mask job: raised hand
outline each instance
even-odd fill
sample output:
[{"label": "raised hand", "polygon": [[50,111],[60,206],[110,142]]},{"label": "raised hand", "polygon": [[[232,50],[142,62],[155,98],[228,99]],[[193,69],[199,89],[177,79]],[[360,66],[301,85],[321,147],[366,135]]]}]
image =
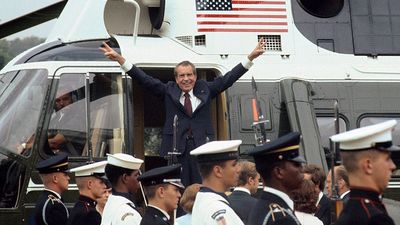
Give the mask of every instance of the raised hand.
[{"label": "raised hand", "polygon": [[125,63],[125,59],[118,53],[104,42],[103,41],[103,46],[99,49],[104,52],[104,54],[107,58],[111,60],[116,61],[121,65],[123,65]]},{"label": "raised hand", "polygon": [[264,53],[265,52],[264,47],[266,43],[264,40],[264,38],[260,38],[260,39],[255,49],[248,55],[248,59],[251,61],[253,60]]}]

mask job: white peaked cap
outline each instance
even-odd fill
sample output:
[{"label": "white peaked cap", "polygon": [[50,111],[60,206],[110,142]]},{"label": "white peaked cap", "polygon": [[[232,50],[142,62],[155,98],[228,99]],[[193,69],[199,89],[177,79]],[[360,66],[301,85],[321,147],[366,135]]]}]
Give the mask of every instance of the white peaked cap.
[{"label": "white peaked cap", "polygon": [[373,125],[368,126],[359,128],[332,136],[331,139],[334,142],[339,142],[340,149],[344,151],[359,150],[379,147],[381,143],[382,144],[390,145],[385,148],[388,148],[392,145],[392,131],[397,124],[397,120],[390,120],[385,122],[384,122]]},{"label": "white peaked cap", "polygon": [[225,161],[235,159],[239,158],[238,157],[238,149],[240,145],[243,142],[240,140],[227,140],[225,141],[212,141],[200,146],[197,148],[191,151],[190,154],[196,156],[197,158],[197,162],[200,163],[216,161]]},{"label": "white peaked cap", "polygon": [[143,162],[143,160],[139,159],[127,154],[121,153],[117,153],[115,154],[107,154],[107,162],[112,165],[128,169],[137,170],[139,170],[140,167]]},{"label": "white peaked cap", "polygon": [[75,177],[94,176],[92,175],[100,174],[104,175],[105,171],[105,166],[107,163],[107,161],[99,161],[101,162],[97,162],[90,164],[74,168],[69,171],[75,173]]}]

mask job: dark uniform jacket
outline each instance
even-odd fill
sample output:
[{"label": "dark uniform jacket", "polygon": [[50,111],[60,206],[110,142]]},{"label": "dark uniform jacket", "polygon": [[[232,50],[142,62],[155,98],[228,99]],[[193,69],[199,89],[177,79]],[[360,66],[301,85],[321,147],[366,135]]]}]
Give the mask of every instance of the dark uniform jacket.
[{"label": "dark uniform jacket", "polygon": [[264,225],[262,224],[271,225],[300,225],[300,223],[289,206],[282,198],[277,195],[270,192],[263,191],[261,195],[256,204],[251,211],[249,218],[248,225]]},{"label": "dark uniform jacket", "polygon": [[94,200],[88,197],[81,195],[80,194],[78,202],[74,205],[74,207],[71,211],[70,216],[68,221],[68,225],[100,225],[101,223],[101,215],[96,209],[97,202]]},{"label": "dark uniform jacket", "polygon": [[256,203],[257,199],[253,197],[248,193],[244,191],[238,190],[234,190],[228,197],[230,204],[232,208],[238,215],[240,217],[244,224],[248,224],[247,223],[251,210]]},{"label": "dark uniform jacket", "polygon": [[34,217],[36,225],[67,225],[67,221],[69,216],[69,213],[66,207],[56,193],[45,189],[43,193],[39,198],[36,205],[36,209]]},{"label": "dark uniform jacket", "polygon": [[321,199],[318,204],[316,213],[315,214],[316,217],[320,219],[323,223],[325,225],[331,225],[331,204],[329,199],[324,193]]},{"label": "dark uniform jacket", "polygon": [[196,147],[206,143],[207,140],[211,141],[215,139],[214,131],[211,118],[211,100],[219,94],[234,84],[247,70],[240,62],[230,71],[223,76],[219,76],[210,82],[203,80],[197,80],[192,93],[202,101],[197,108],[193,112],[191,117],[187,115],[183,105],[180,103],[180,99],[182,92],[177,83],[172,81],[165,83],[148,75],[134,65],[127,73],[140,83],[139,84],[159,96],[163,97],[166,111],[160,154],[160,156],[166,156],[169,151],[173,148],[173,120],[175,115],[177,115],[179,123],[179,128],[177,134],[177,148],[179,152],[183,153],[185,150],[189,127],[191,127],[194,142]]},{"label": "dark uniform jacket", "polygon": [[378,193],[372,190],[363,188],[351,188],[350,194],[350,198],[340,215],[336,224],[337,225],[393,225],[395,224],[391,217],[388,214],[385,207],[382,202]]},{"label": "dark uniform jacket", "polygon": [[142,218],[140,225],[170,225],[170,223],[169,219],[165,216],[163,212],[162,212],[158,209],[151,206],[147,206],[144,215]]}]

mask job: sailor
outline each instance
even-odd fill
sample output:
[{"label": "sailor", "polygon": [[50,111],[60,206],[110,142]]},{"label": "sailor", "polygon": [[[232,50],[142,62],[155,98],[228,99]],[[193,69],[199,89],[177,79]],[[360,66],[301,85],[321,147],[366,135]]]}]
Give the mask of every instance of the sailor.
[{"label": "sailor", "polygon": [[106,175],[112,186],[112,193],[109,197],[103,211],[102,220],[101,225],[139,225],[141,220],[141,216],[132,200],[132,195],[138,191],[140,187],[139,181],[137,179],[140,173],[139,169],[143,161],[130,155],[122,153],[117,153],[113,155],[108,154],[107,163],[105,170]]},{"label": "sailor", "polygon": [[196,156],[201,176],[203,180],[203,184],[196,196],[192,212],[192,225],[209,225],[213,224],[218,225],[228,224],[231,225],[242,225],[244,224],[239,217],[230,206],[227,196],[224,193],[237,184],[240,169],[237,164],[238,156],[238,148],[242,141],[240,140],[230,140],[226,141],[217,141],[209,142],[193,150],[190,154]]},{"label": "sailor", "polygon": [[260,197],[250,213],[248,225],[298,225],[300,224],[294,213],[294,204],[288,195],[291,191],[300,187],[304,178],[302,171],[302,163],[306,163],[303,157],[299,155],[300,134],[297,132],[290,132],[282,137],[252,149],[248,154],[254,157],[257,171],[259,172],[263,181],[264,187]]},{"label": "sailor", "polygon": [[78,167],[70,170],[71,172],[75,173],[75,178],[79,191],[79,199],[71,211],[70,216],[68,221],[68,225],[100,225],[101,221],[101,215],[96,209],[97,202],[96,201],[97,198],[101,198],[105,191],[106,187],[105,182],[104,182],[106,178],[104,169],[108,161],[102,161]]},{"label": "sailor", "polygon": [[391,224],[395,224],[387,212],[381,198],[384,190],[386,189],[392,173],[397,168],[390,157],[399,154],[399,148],[392,146],[392,131],[397,123],[394,119],[385,122],[356,129],[332,136],[331,141],[340,143],[339,145],[342,162],[348,173],[350,186],[350,196],[348,201],[340,215],[336,224],[339,225],[356,225],[378,224],[382,225]]},{"label": "sailor", "polygon": [[148,206],[146,207],[144,215],[140,224],[143,225],[172,225],[170,215],[176,210],[178,206],[179,200],[181,196],[180,190],[185,188],[184,187],[181,182],[180,176],[181,174],[181,164],[175,165],[160,167],[150,170],[142,174],[138,179],[144,187],[146,195],[148,199]]},{"label": "sailor", "polygon": [[44,192],[39,198],[36,204],[34,217],[36,225],[66,225],[68,220],[69,214],[68,210],[62,201],[61,196],[62,193],[68,190],[69,180],[70,178],[68,174],[68,158],[67,154],[63,153],[59,153],[59,154],[38,163],[36,167],[38,171],[42,181],[44,185]]}]

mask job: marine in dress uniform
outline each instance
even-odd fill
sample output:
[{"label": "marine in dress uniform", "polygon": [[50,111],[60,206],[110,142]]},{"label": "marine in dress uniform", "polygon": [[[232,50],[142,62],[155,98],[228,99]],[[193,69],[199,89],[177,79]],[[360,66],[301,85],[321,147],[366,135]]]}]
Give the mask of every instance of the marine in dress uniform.
[{"label": "marine in dress uniform", "polygon": [[[36,168],[41,176],[43,182],[45,187],[43,194],[39,198],[36,204],[34,218],[36,225],[66,225],[68,220],[69,214],[68,210],[62,201],[61,197],[61,193],[67,190],[69,182],[69,177],[67,173],[68,169],[68,157],[66,153],[61,153],[48,159],[42,161],[37,164]],[[54,179],[58,179],[58,183],[53,182]]]},{"label": "marine in dress uniform", "polygon": [[105,170],[107,177],[111,183],[113,189],[112,193],[109,197],[103,211],[102,220],[101,225],[139,225],[142,218],[134,203],[131,201],[131,194],[136,193],[140,187],[137,178],[139,175],[139,169],[143,161],[130,155],[120,153],[112,155],[108,153],[107,164]]},{"label": "marine in dress uniform", "polygon": [[201,175],[203,179],[203,184],[196,196],[192,212],[192,225],[223,225],[227,224],[232,225],[242,225],[244,224],[240,218],[231,207],[228,198],[224,193],[229,190],[230,187],[236,186],[240,169],[237,165],[238,153],[238,148],[242,141],[240,140],[232,140],[228,141],[217,141],[209,142],[197,148],[191,152],[191,155],[196,155],[199,166]]},{"label": "marine in dress uniform", "polygon": [[249,216],[249,220],[248,224],[253,225],[300,225],[300,224],[294,213],[294,204],[287,194],[300,186],[303,180],[302,165],[305,161],[303,157],[299,155],[300,134],[297,132],[291,132],[275,140],[255,148],[248,153],[253,156],[255,161],[257,170],[260,174],[263,180],[265,186],[261,195]]},{"label": "marine in dress uniform", "polygon": [[389,216],[381,199],[381,195],[386,188],[392,172],[396,167],[392,160],[390,159],[390,155],[399,154],[399,148],[392,146],[392,136],[391,132],[397,124],[396,120],[391,120],[378,124],[364,127],[353,130],[332,136],[331,141],[338,142],[341,152],[342,161],[349,175],[350,190],[350,196],[348,201],[341,213],[336,224],[339,225],[373,225],[393,225],[395,224],[391,217]]},{"label": "marine in dress uniform", "polygon": [[145,210],[145,212],[140,225],[174,225],[171,222],[170,214],[173,214],[173,211],[177,209],[180,196],[181,198],[180,189],[185,188],[181,183],[180,175],[181,171],[181,164],[176,165],[166,166],[153,169],[146,172],[141,175],[138,179],[142,184],[145,188],[149,203]]},{"label": "marine in dress uniform", "polygon": [[75,177],[79,190],[79,199],[76,203],[71,211],[70,216],[68,221],[68,225],[100,225],[101,221],[101,215],[96,209],[97,204],[96,199],[101,197],[105,190],[106,186],[104,182],[106,178],[104,168],[108,161],[102,161],[98,162],[71,169],[71,172],[75,173]]}]

